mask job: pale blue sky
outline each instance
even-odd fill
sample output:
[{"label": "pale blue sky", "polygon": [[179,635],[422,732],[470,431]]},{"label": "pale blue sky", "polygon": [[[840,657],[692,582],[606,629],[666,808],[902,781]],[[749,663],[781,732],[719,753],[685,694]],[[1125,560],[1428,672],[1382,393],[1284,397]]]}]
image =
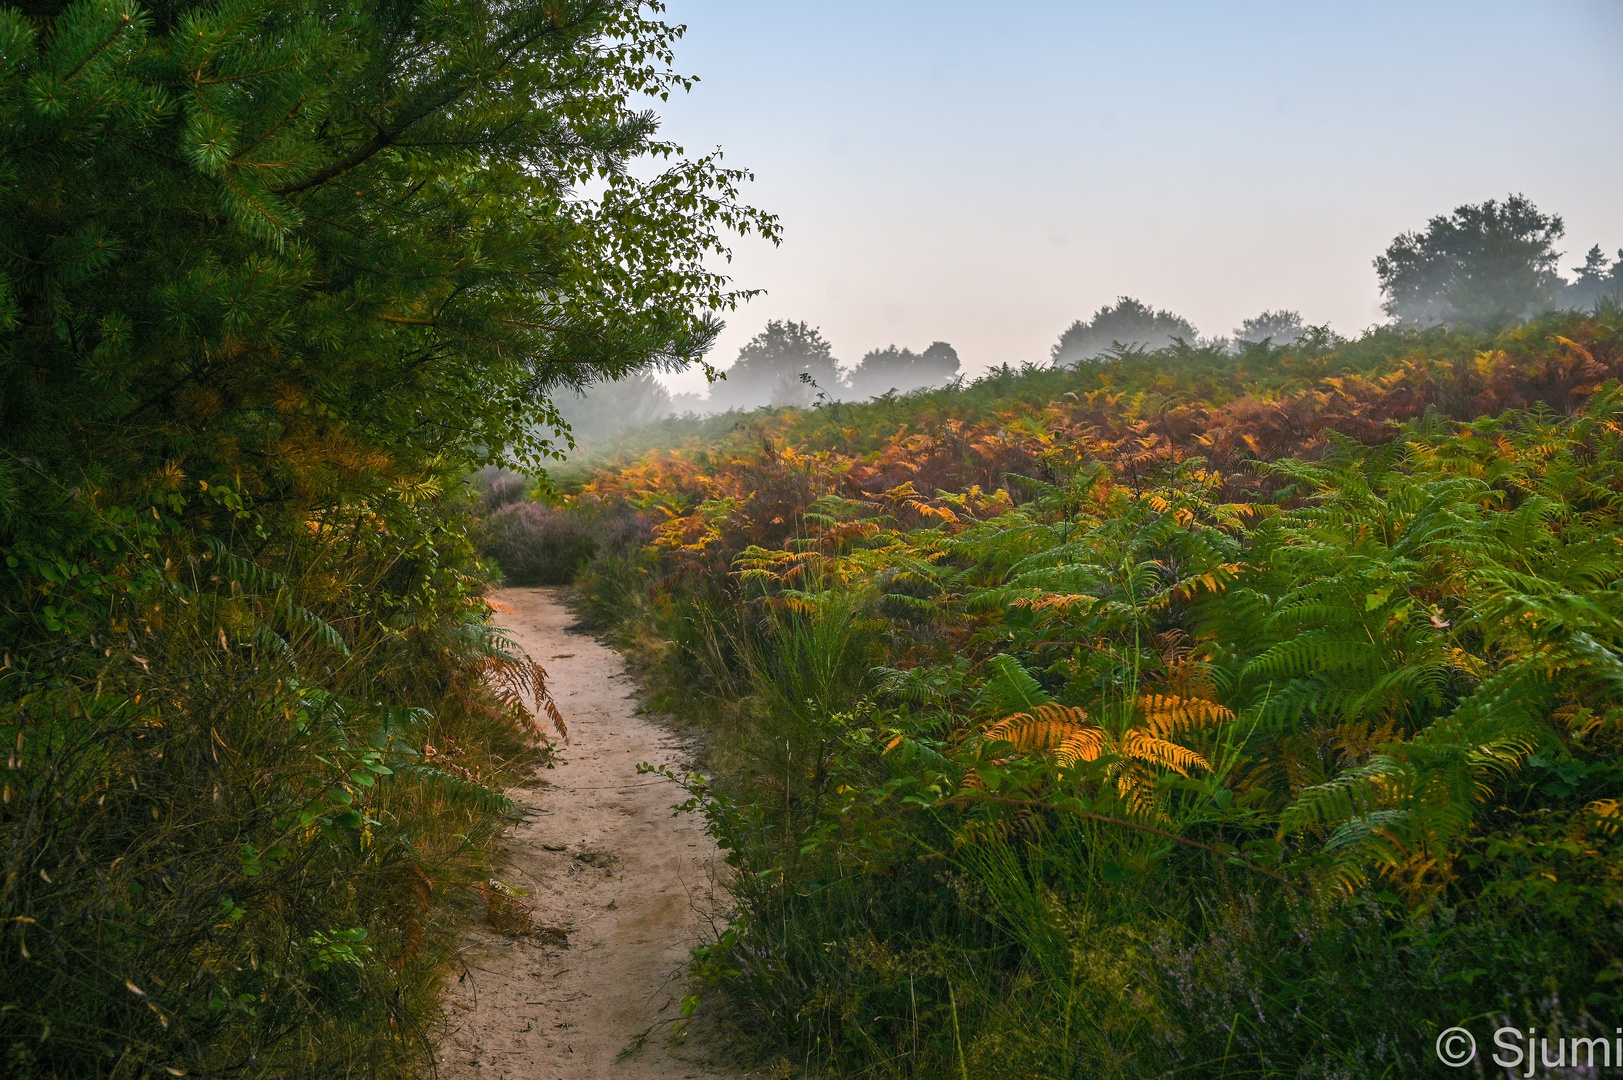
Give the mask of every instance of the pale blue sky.
[{"label": "pale blue sky", "polygon": [[[1298,308],[1306,319],[1352,333],[1381,319],[1371,261],[1397,233],[1458,205],[1518,191],[1566,219],[1568,266],[1596,241],[1615,254],[1623,239],[1623,0],[1528,3],[970,3],[671,0],[669,19],[688,24],[677,65],[703,80],[692,94],[663,106],[665,134],[696,154],[721,145],[729,162],[755,171],[749,199],[783,217],[783,246],[742,241],[731,269],[740,284],[769,290],[734,316],[711,361],[723,367],[768,318],[804,319],[821,327],[847,365],[873,347],[951,341],[972,373],[995,363],[1042,359],[1065,326],[1124,293],[1187,316],[1206,335],[1222,334],[1263,308]],[[702,389],[703,377],[690,372],[671,381],[679,389]]]}]

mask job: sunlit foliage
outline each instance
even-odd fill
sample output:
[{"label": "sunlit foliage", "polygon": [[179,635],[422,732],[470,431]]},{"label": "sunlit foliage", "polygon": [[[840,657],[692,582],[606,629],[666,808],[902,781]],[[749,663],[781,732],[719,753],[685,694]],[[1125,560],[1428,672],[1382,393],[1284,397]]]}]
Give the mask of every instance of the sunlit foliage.
[{"label": "sunlit foliage", "polygon": [[1073,371],[995,372],[965,389],[768,415],[704,446],[702,421],[666,426],[667,446],[595,466],[576,498],[641,506],[657,521],[648,552],[587,570],[587,597],[615,596],[620,633],[681,691],[668,702],[713,725],[721,739],[714,781],[690,781],[739,870],[734,926],[699,954],[694,971],[725,990],[732,1020],[769,1052],[872,1075],[924,1076],[1376,1075],[1425,1071],[1437,1030],[1474,1015],[1585,1031],[1614,1006],[1623,957],[1608,927],[1620,892],[1623,719],[1623,328],[1608,307],[1597,317],[1555,316],[1492,336],[1384,330],[1349,343],[1310,333],[1296,345],[1130,353]]}]

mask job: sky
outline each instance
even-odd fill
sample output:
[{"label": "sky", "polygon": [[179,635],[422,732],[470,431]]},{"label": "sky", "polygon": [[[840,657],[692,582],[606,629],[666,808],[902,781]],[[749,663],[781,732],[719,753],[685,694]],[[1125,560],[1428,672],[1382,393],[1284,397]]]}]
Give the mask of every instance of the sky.
[{"label": "sky", "polygon": [[[871,348],[951,342],[970,375],[997,364],[1044,360],[1062,330],[1123,294],[1177,312],[1214,337],[1265,309],[1296,308],[1307,322],[1352,334],[1383,319],[1372,261],[1394,237],[1460,205],[1519,192],[1566,221],[1565,266],[1575,266],[1594,242],[1613,255],[1623,244],[1623,0],[1574,2],[1135,3],[669,0],[667,20],[687,25],[676,66],[701,80],[692,92],[660,105],[664,135],[695,155],[720,146],[728,163],[754,172],[746,199],[782,218],[782,245],[741,239],[729,269],[738,285],[766,291],[734,314],[708,360],[724,368],[768,319],[804,320],[820,328],[848,367]],[[703,391],[702,373],[666,377],[673,390]]]}]

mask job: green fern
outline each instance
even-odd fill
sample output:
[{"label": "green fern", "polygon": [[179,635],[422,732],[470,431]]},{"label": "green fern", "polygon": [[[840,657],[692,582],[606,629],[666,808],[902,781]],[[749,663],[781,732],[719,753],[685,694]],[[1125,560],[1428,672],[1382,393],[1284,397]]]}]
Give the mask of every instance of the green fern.
[{"label": "green fern", "polygon": [[987,660],[993,674],[985,683],[975,702],[976,711],[1004,715],[1030,710],[1054,700],[1016,658],[1007,654],[998,654]]}]

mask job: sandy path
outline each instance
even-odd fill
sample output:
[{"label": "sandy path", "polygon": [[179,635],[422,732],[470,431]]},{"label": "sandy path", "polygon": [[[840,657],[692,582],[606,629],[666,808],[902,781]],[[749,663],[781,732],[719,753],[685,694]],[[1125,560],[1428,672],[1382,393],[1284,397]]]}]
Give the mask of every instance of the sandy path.
[{"label": "sandy path", "polygon": [[564,931],[513,937],[482,923],[466,932],[461,953],[465,971],[449,985],[446,1001],[447,1033],[439,1045],[440,1075],[451,1080],[528,1080],[732,1078],[744,1075],[710,1063],[698,1035],[674,1050],[666,1044],[684,992],[683,965],[705,926],[716,850],[695,815],[671,816],[682,794],[667,781],[635,772],[638,762],[684,764],[680,739],[650,719],[635,715],[634,686],[619,654],[589,637],[566,631],[575,618],[551,589],[509,589],[497,597],[513,611],[500,617],[513,638],[548,670],[551,687],[571,732],[556,769],[540,771],[536,784],[510,791],[525,813],[509,834],[499,881],[527,890],[536,926]]}]

